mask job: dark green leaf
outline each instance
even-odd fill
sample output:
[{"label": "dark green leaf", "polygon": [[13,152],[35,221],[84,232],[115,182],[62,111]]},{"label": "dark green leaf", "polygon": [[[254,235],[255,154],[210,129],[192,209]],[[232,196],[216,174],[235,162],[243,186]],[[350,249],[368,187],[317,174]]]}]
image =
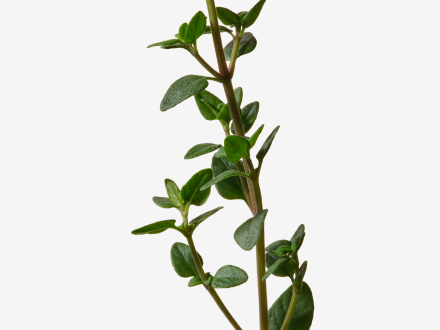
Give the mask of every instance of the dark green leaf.
[{"label": "dark green leaf", "polygon": [[[246,201],[239,178],[236,176],[224,180],[216,184],[216,188],[220,196],[226,199],[231,200],[240,199]],[[231,163],[227,157],[217,158],[214,156],[212,159],[212,166],[211,166],[214,176],[218,176],[222,173],[229,170],[236,170],[235,164]]]},{"label": "dark green leaf", "polygon": [[251,147],[249,141],[241,136],[232,135],[225,138],[224,144],[224,148],[228,158],[232,163],[236,163],[242,158],[249,158],[249,151]]},{"label": "dark green leaf", "polygon": [[172,203],[170,199],[165,197],[159,197],[155,196],[154,198],[153,196],[153,202],[158,206],[162,208],[166,208],[167,209],[172,208],[176,208],[176,206]]},{"label": "dark green leaf", "polygon": [[199,37],[205,32],[206,24],[206,17],[203,12],[199,11],[200,12],[196,13],[189,23],[184,38],[185,42],[189,43],[194,44]]},{"label": "dark green leaf", "polygon": [[189,181],[183,186],[181,194],[183,199],[188,203],[193,205],[200,206],[206,202],[209,197],[211,189],[207,189],[203,191],[200,190],[200,188],[212,179],[212,170],[208,168],[200,171],[193,175]]},{"label": "dark green leaf", "polygon": [[[207,120],[212,120],[216,119],[217,116],[219,111],[217,109],[218,105],[223,103],[220,99],[211,93],[205,90],[195,95],[194,97],[198,108],[203,117]],[[214,106],[213,110],[210,106]]]},{"label": "dark green leaf", "polygon": [[[177,274],[182,277],[186,277],[199,276],[198,272],[191,254],[189,247],[183,243],[177,242],[172,245],[171,251],[171,258],[172,264]],[[203,266],[203,260],[199,254],[200,261]]]},{"label": "dark green leaf", "polygon": [[[233,31],[230,29],[224,26],[220,25],[219,28],[220,28],[220,32],[225,32],[231,34],[233,37]],[[204,34],[211,34],[211,30],[210,26],[206,26]]]},{"label": "dark green leaf", "polygon": [[291,239],[292,244],[291,245],[291,250],[293,251],[293,255],[296,255],[301,247],[305,236],[305,227],[302,223],[298,228],[294,234]]},{"label": "dark green leaf", "polygon": [[165,186],[170,200],[174,205],[176,208],[180,209],[180,207],[184,204],[183,199],[182,199],[180,190],[174,181],[170,179],[165,179]]},{"label": "dark green leaf", "polygon": [[234,234],[234,238],[238,245],[243,249],[249,251],[255,246],[260,236],[261,232],[268,210],[267,209],[258,213],[252,218],[249,219],[245,222],[239,227],[237,229]]},{"label": "dark green leaf", "polygon": [[230,105],[227,104],[223,105],[219,113],[216,118],[217,119],[224,122],[228,123],[231,121],[231,117],[230,113],[229,106]]},{"label": "dark green leaf", "polygon": [[240,18],[237,14],[226,8],[221,7],[217,7],[217,12],[219,20],[224,24],[230,26],[239,26],[240,24]]},{"label": "dark green leaf", "polygon": [[193,147],[188,151],[184,157],[184,159],[192,159],[198,157],[202,155],[207,154],[220,148],[223,145],[208,143],[203,143],[197,145]]},{"label": "dark green leaf", "polygon": [[292,252],[291,248],[292,247],[287,245],[283,245],[279,247],[273,252],[272,253],[279,256],[285,256],[287,254]]},{"label": "dark green leaf", "polygon": [[255,144],[264,127],[264,124],[260,126],[257,130],[251,137],[249,140],[249,142],[251,146],[251,149]]},{"label": "dark green leaf", "polygon": [[[283,259],[282,257],[274,255],[275,254],[270,253],[266,253],[266,265],[269,269],[277,260]],[[283,266],[287,265],[285,264],[281,267],[277,269],[273,272],[273,275],[280,277],[290,277],[288,270]],[[293,275],[293,270],[292,273]]]},{"label": "dark green leaf", "polygon": [[177,229],[175,225],[176,220],[166,220],[162,221],[159,221],[137,229],[132,231],[132,234],[136,235],[155,234],[162,232],[170,228]]},{"label": "dark green leaf", "polygon": [[[312,293],[309,286],[304,282],[302,291],[299,297],[294,314],[286,330],[309,330],[312,324],[314,309],[314,305]],[[269,330],[279,330],[284,320],[289,305],[292,298],[292,286],[290,286],[275,302],[271,307],[269,311]]]},{"label": "dark green leaf", "polygon": [[191,221],[190,223],[192,226],[194,231],[203,221],[204,221],[216,213],[221,209],[224,207],[218,207],[210,211],[204,213],[200,215]]},{"label": "dark green leaf", "polygon": [[244,16],[241,22],[243,28],[247,28],[254,24],[258,17],[266,1],[267,0],[261,0]]},{"label": "dark green leaf", "polygon": [[202,191],[209,188],[213,185],[218,183],[228,178],[235,176],[243,176],[248,177],[248,175],[240,171],[236,170],[229,170],[224,172],[223,172],[218,175],[208,182],[203,186],[201,188]]},{"label": "dark green leaf", "polygon": [[208,87],[208,82],[206,77],[194,75],[188,75],[179,79],[172,84],[166,93],[161,103],[160,108],[161,111],[165,111],[170,109],[174,107],[188,98],[199,93]]},{"label": "dark green leaf", "polygon": [[[256,101],[251,103],[247,105],[242,109],[240,114],[243,126],[245,133],[247,133],[252,127],[258,115],[259,109],[259,102]],[[234,125],[232,125],[231,130],[233,134],[236,134]]]},{"label": "dark green leaf", "polygon": [[218,158],[227,157],[227,156],[225,152],[224,147],[222,147],[215,153],[215,157]]},{"label": "dark green leaf", "polygon": [[179,44],[182,45],[182,42],[180,40],[176,39],[170,39],[172,40],[168,40],[164,41],[149,45],[147,48],[149,48],[157,46],[167,46]]},{"label": "dark green leaf", "polygon": [[210,286],[213,280],[213,279],[212,275],[211,277],[207,277],[209,278],[203,283],[205,284],[203,285]]},{"label": "dark green leaf", "polygon": [[244,283],[248,280],[248,276],[246,272],[238,267],[229,265],[220,268],[215,275],[212,282],[211,286],[216,289],[219,288],[229,288],[233,287],[238,286]]},{"label": "dark green leaf", "polygon": [[303,284],[303,280],[306,272],[307,266],[307,261],[304,261],[296,275],[295,278],[293,285],[293,289],[295,293],[300,293],[302,292]]},{"label": "dark green leaf", "polygon": [[292,243],[288,240],[279,240],[274,242],[268,246],[267,246],[265,250],[272,253],[278,249],[279,247],[284,246],[290,246],[291,244]]},{"label": "dark green leaf", "polygon": [[185,40],[184,39],[188,26],[188,24],[187,23],[183,23],[180,27],[179,30],[179,37],[181,40]]},{"label": "dark green leaf", "polygon": [[261,148],[257,154],[256,158],[258,159],[259,163],[259,167],[261,170],[261,166],[264,158],[269,150],[274,139],[280,127],[281,126],[277,126],[272,132],[264,143]]},{"label": "dark green leaf", "polygon": [[199,278],[201,277],[196,276],[192,278],[191,278],[188,284],[189,287],[193,287],[201,284],[204,282]]},{"label": "dark green leaf", "polygon": [[291,243],[295,243],[296,242],[298,238],[302,237],[305,232],[305,228],[304,224],[301,224],[297,229],[292,237],[290,241]]},{"label": "dark green leaf", "polygon": [[236,99],[238,106],[241,106],[243,98],[243,89],[240,87],[239,87],[234,90],[234,91],[236,98]]},{"label": "dark green leaf", "polygon": [[[254,36],[249,32],[245,32],[247,33],[244,33],[240,41],[237,56],[237,58],[243,55],[250,53],[255,49],[257,45],[257,41]],[[224,49],[225,57],[227,61],[230,61],[232,53],[233,44],[233,40],[226,45]]]},{"label": "dark green leaf", "polygon": [[280,259],[279,259],[273,264],[269,267],[267,271],[264,275],[262,279],[262,281],[264,281],[272,274],[278,269],[285,263],[290,260],[288,259],[290,258],[282,258]]},{"label": "dark green leaf", "polygon": [[236,14],[240,17],[241,23],[244,17],[245,17],[248,12],[249,11],[243,11]]},{"label": "dark green leaf", "polygon": [[175,44],[173,45],[165,45],[161,46],[161,49],[177,49],[179,48],[183,49],[188,50],[188,47],[186,45],[182,44]]}]

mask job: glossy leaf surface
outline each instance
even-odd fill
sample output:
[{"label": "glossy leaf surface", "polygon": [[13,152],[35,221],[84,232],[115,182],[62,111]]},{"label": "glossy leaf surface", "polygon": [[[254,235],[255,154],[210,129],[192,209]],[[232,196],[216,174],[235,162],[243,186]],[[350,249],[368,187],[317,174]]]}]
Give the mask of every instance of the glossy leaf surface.
[{"label": "glossy leaf surface", "polygon": [[189,23],[184,38],[185,42],[189,43],[194,44],[199,37],[205,32],[206,24],[206,17],[203,12],[199,11],[193,17]]},{"label": "glossy leaf surface", "polygon": [[235,26],[240,25],[240,18],[237,14],[226,8],[222,7],[216,7],[219,20],[224,24],[230,26]]},{"label": "glossy leaf surface", "polygon": [[162,208],[168,209],[171,208],[176,208],[176,206],[172,203],[170,199],[166,197],[159,197],[155,196],[154,198],[153,196],[153,202],[158,206]]},{"label": "glossy leaf surface", "polygon": [[215,157],[218,158],[227,157],[226,153],[224,149],[224,147],[222,147],[215,153]]},{"label": "glossy leaf surface", "polygon": [[257,141],[258,138],[262,131],[264,127],[264,124],[260,126],[251,137],[250,136],[249,142],[251,146],[251,148],[254,146]]},{"label": "glossy leaf surface", "polygon": [[169,110],[190,97],[199,93],[207,88],[208,82],[206,78],[202,76],[192,75],[188,75],[179,79],[172,84],[168,90],[163,98],[160,106],[160,110],[163,111]]},{"label": "glossy leaf surface", "polygon": [[235,176],[243,176],[247,177],[248,176],[244,173],[240,171],[236,170],[230,170],[223,172],[218,175],[208,182],[203,186],[201,188],[202,191],[209,188],[213,185],[218,183],[228,178]]},{"label": "glossy leaf surface", "polygon": [[176,39],[172,39],[168,40],[152,44],[147,47],[148,48],[159,46],[166,46],[178,44],[182,44],[182,42],[180,40]]},{"label": "glossy leaf surface", "polygon": [[212,179],[212,170],[208,168],[200,171],[193,175],[189,181],[182,187],[181,195],[184,201],[190,204],[198,206],[202,205],[206,202],[209,197],[211,189],[209,188],[205,190],[201,191],[200,188]]},{"label": "glossy leaf surface", "polygon": [[[257,45],[257,41],[254,36],[249,32],[245,32],[247,33],[244,33],[241,40],[240,41],[237,56],[237,58],[244,55],[251,53],[256,47]],[[224,49],[225,57],[227,61],[230,61],[232,53],[233,45],[233,40],[226,45]]]},{"label": "glossy leaf surface", "polygon": [[[241,185],[239,178],[236,176],[230,177],[217,183],[215,186],[220,196],[228,200],[240,199],[246,201]],[[214,156],[212,159],[212,164],[211,166],[214,176],[217,176],[226,171],[231,170],[236,170],[235,164],[231,163],[227,157],[219,158]]]},{"label": "glossy leaf surface", "polygon": [[188,27],[188,23],[183,23],[179,28],[179,38],[182,40],[184,40],[186,32]]},{"label": "glossy leaf surface", "polygon": [[243,28],[247,28],[253,25],[257,19],[266,1],[267,0],[261,0],[244,16],[241,22],[243,27]]},{"label": "glossy leaf surface", "polygon": [[241,106],[243,98],[243,89],[240,87],[239,87],[235,89],[234,92],[238,106]]},{"label": "glossy leaf surface", "polygon": [[[189,248],[186,244],[178,242],[173,244],[171,251],[171,259],[173,267],[178,275],[182,277],[186,277],[199,276]],[[203,266],[203,261],[200,255],[199,256],[200,260]]]},{"label": "glossy leaf surface", "polygon": [[211,286],[216,289],[219,288],[229,288],[234,287],[240,285],[244,283],[248,280],[248,276],[246,272],[240,268],[235,266],[228,265],[220,268],[215,275],[212,281]]},{"label": "glossy leaf surface", "polygon": [[267,209],[258,213],[252,218],[249,219],[245,222],[239,227],[237,229],[234,234],[234,238],[238,245],[243,249],[249,251],[255,246],[260,236],[261,232],[268,210]]},{"label": "glossy leaf surface", "polygon": [[193,147],[188,151],[184,157],[184,159],[191,159],[207,154],[216,150],[220,148],[223,145],[208,143],[202,143],[204,144],[199,144]]},{"label": "glossy leaf surface", "polygon": [[228,104],[224,104],[216,118],[217,119],[224,122],[228,123],[232,120]]},{"label": "glossy leaf surface", "polygon": [[169,179],[165,179],[165,185],[170,201],[174,204],[176,208],[180,209],[181,205],[183,205],[183,199],[182,199],[180,190],[177,185],[173,180]]},{"label": "glossy leaf surface", "polygon": [[204,221],[216,213],[224,207],[218,207],[210,211],[204,213],[198,216],[194,219],[190,221],[191,226],[192,224],[193,230],[198,226]]},{"label": "glossy leaf surface", "polygon": [[132,235],[136,235],[155,234],[160,233],[170,228],[172,228],[176,229],[176,228],[175,224],[176,220],[166,220],[162,221],[159,221],[137,229],[132,231]]},{"label": "glossy leaf surface", "polygon": [[[203,117],[207,120],[215,120],[219,112],[217,109],[218,105],[223,103],[220,99],[213,94],[205,90],[194,96],[197,106],[199,110]],[[212,105],[215,109],[211,109],[213,108],[208,105]]]},{"label": "glossy leaf surface", "polygon": [[258,159],[259,163],[259,164],[260,169],[264,158],[269,150],[274,139],[280,127],[281,126],[277,126],[272,132],[266,140],[257,154],[256,158]]},{"label": "glossy leaf surface", "polygon": [[241,117],[245,133],[247,133],[252,127],[257,118],[259,110],[259,102],[252,102],[244,107],[241,112]]},{"label": "glossy leaf surface", "polygon": [[232,163],[236,163],[242,158],[249,158],[249,151],[251,146],[248,140],[240,136],[232,135],[225,138],[224,143],[224,149],[226,154],[228,158]]},{"label": "glossy leaf surface", "polygon": [[[309,286],[304,282],[302,291],[300,295],[292,318],[286,330],[309,330],[312,324],[314,309],[314,303],[312,293]],[[279,330],[283,322],[292,297],[292,286],[290,286],[274,303],[269,310],[269,330]]]}]

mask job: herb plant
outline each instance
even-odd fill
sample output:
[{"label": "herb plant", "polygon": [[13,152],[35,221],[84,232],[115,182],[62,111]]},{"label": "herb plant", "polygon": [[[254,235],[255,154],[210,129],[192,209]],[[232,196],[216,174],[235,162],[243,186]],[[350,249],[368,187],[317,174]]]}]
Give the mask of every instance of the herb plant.
[{"label": "herb plant", "polygon": [[[236,67],[237,58],[252,52],[256,47],[257,41],[249,30],[256,22],[265,3],[261,0],[249,10],[236,13],[226,8],[216,7],[213,0],[206,0],[209,22],[202,11],[197,12],[188,23],[181,24],[175,38],[153,44],[148,47],[159,46],[163,49],[185,49],[209,72],[210,76],[187,75],[174,82],[165,94],[160,105],[160,111],[168,111],[192,96],[202,116],[209,121],[217,120],[226,135],[223,143],[201,143],[189,149],[184,158],[190,159],[214,152],[210,168],[203,169],[194,174],[181,189],[171,179],[165,179],[165,186],[168,197],[153,197],[153,201],[157,206],[167,209],[178,209],[183,223],[176,225],[176,220],[165,220],[153,223],[132,231],[134,235],[157,234],[173,229],[181,233],[188,244],[176,242],[171,246],[171,262],[177,274],[182,277],[189,278],[188,287],[202,285],[219,307],[234,329],[242,329],[219,297],[216,289],[231,288],[246,283],[248,274],[237,266],[225,265],[212,274],[204,270],[202,256],[198,253],[193,240],[193,233],[203,222],[223,208],[219,207],[204,213],[193,219],[189,220],[189,210],[192,205],[202,206],[210,196],[212,185],[226,200],[241,199],[252,213],[252,217],[240,224],[233,235],[238,246],[247,251],[256,249],[260,330],[305,330],[311,327],[314,309],[313,297],[309,286],[303,280],[306,272],[307,262],[300,263],[298,253],[305,236],[305,226],[300,225],[289,240],[284,238],[265,246],[264,223],[269,211],[264,209],[259,180],[264,160],[279,130],[279,125],[271,132],[256,155],[258,166],[254,167],[251,152],[265,125],[252,130],[259,111],[259,102],[253,102],[242,107],[243,88],[233,88],[232,80]],[[292,284],[268,309],[266,279],[271,275],[291,278]],[[204,35],[212,35],[218,64],[218,72],[201,57],[196,42]],[[210,81],[222,84],[225,92],[226,103],[207,90]],[[233,39],[226,46],[222,45],[221,33],[229,34]]]}]

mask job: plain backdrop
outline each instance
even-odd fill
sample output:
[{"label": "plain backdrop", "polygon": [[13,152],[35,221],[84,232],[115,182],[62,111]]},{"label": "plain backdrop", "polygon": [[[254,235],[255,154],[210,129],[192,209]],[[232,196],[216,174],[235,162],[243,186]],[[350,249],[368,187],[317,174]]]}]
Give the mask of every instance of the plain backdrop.
[{"label": "plain backdrop", "polygon": [[[159,220],[178,218],[178,211],[159,209],[150,198],[166,195],[163,180],[170,177],[181,186],[196,172],[211,165],[211,154],[192,160],[182,159],[188,149],[199,142],[222,143],[224,137],[219,123],[204,121],[192,98],[163,114],[158,106],[169,85],[186,74],[208,74],[185,50],[146,49],[148,44],[172,38],[182,22],[188,22],[199,9],[207,14],[205,1],[99,1],[43,1],[3,0],[0,6],[0,264],[0,329],[57,329],[231,329],[228,323],[202,287],[191,288],[174,272],[168,255],[172,244],[185,239],[174,231],[148,236],[132,236],[131,230]],[[282,1],[268,0],[257,23],[249,29],[259,41],[255,51],[238,59],[234,87],[244,87],[244,104],[259,100],[261,107],[256,126],[266,125],[256,149],[276,125],[282,126],[266,159],[261,178],[264,205],[268,210],[266,242],[289,238],[300,223],[305,223],[307,235],[299,258],[309,262],[306,278],[315,296],[315,317],[312,329],[364,330],[377,329],[440,329],[438,314],[440,287],[439,281],[440,115],[440,4],[435,0],[309,1]],[[205,269],[212,273],[225,264],[237,265],[249,273],[247,284],[218,292],[244,330],[259,328],[254,253],[241,250],[232,239],[235,229],[251,215],[241,201],[225,201],[213,189],[210,200],[202,207],[192,207],[191,217],[221,205],[226,207],[199,227],[194,237],[197,248],[205,260]],[[288,278],[268,278],[269,305],[289,286]],[[256,0],[218,0],[216,4],[236,11],[249,10]],[[198,46],[203,57],[216,67],[211,36],[203,36]],[[225,100],[221,86],[212,81],[208,89]],[[224,43],[231,39],[224,33]]]}]

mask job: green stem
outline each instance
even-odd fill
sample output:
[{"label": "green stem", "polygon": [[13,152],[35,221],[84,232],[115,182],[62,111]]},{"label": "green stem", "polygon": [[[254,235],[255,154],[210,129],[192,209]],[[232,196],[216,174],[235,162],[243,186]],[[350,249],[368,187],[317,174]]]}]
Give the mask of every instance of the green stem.
[{"label": "green stem", "polygon": [[189,50],[189,51],[200,64],[210,73],[215,77],[222,80],[223,82],[224,78],[224,77],[208,64],[199,54],[197,50],[190,47]]},{"label": "green stem", "polygon": [[238,52],[240,42],[242,37],[242,33],[240,33],[240,29],[237,29],[236,32],[236,36],[234,36],[234,40],[232,52],[230,61],[229,70],[232,78],[234,76],[235,68]]},{"label": "green stem", "polygon": [[[231,324],[236,330],[243,330],[235,320],[228,310],[215,290],[211,286],[207,286],[203,284],[205,288],[209,293],[220,309]],[[204,283],[207,279],[207,278],[200,260],[193,241],[191,234],[188,234],[186,237],[193,259],[200,277]]]},{"label": "green stem", "polygon": [[292,285],[292,298],[289,305],[287,312],[281,327],[280,330],[287,330],[294,313],[299,297],[299,293],[296,293]]}]

